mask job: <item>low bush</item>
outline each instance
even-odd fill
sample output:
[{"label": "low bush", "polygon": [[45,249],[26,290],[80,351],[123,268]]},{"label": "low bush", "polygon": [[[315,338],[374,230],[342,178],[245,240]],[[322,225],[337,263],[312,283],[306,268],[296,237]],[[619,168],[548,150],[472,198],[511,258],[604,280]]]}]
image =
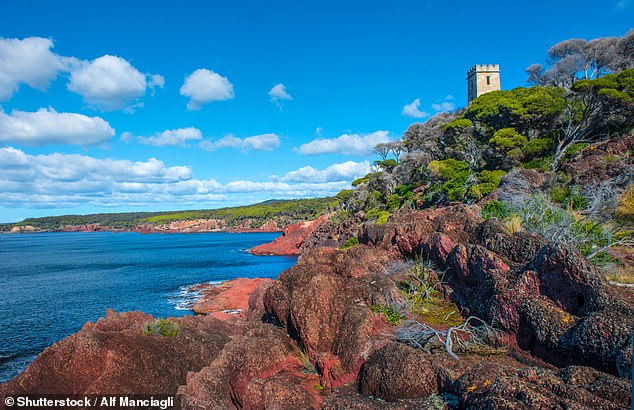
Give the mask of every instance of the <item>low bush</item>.
[{"label": "low bush", "polygon": [[355,236],[348,239],[346,241],[340,248],[340,249],[345,250],[349,249],[359,244],[359,241],[358,237]]},{"label": "low bush", "polygon": [[145,335],[158,335],[171,337],[177,335],[179,331],[179,326],[175,323],[167,319],[158,319],[153,322],[146,324],[145,331]]}]

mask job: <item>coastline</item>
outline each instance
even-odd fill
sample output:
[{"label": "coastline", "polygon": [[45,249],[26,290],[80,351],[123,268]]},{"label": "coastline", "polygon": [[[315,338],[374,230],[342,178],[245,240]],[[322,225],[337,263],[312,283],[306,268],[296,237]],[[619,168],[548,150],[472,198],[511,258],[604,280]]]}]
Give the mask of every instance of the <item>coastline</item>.
[{"label": "coastline", "polygon": [[[509,389],[553,403],[566,403],[577,406],[593,403],[594,408],[624,408],[616,403],[627,403],[625,373],[629,373],[627,352],[621,342],[632,337],[628,325],[632,310],[611,289],[596,269],[585,263],[579,253],[526,234],[510,234],[496,220],[482,221],[477,206],[452,205],[446,208],[398,212],[384,225],[365,223],[358,226],[359,244],[347,250],[324,247],[303,249],[297,262],[275,280],[238,278],[215,286],[200,286],[204,297],[194,305],[197,315],[167,319],[179,329],[176,336],[144,336],[143,329],[157,319],[139,312],[122,313],[108,312],[106,318],[85,325],[82,331],[45,350],[18,378],[0,386],[0,395],[10,392],[59,392],[72,386],[89,384],[94,392],[114,384],[118,389],[146,389],[175,396],[179,408],[231,407],[235,400],[250,408],[265,408],[267,403],[290,403],[300,408],[346,408],[356,403],[373,406],[374,397],[424,409],[433,394],[454,395],[459,403],[502,403]],[[461,360],[451,359],[443,345],[432,345],[427,352],[398,339],[398,328],[379,307],[400,296],[396,284],[407,278],[403,260],[422,251],[439,266],[447,269],[442,288],[446,303],[454,303],[463,319],[468,313],[490,320],[489,314],[497,315],[499,337],[489,352],[456,350]],[[162,357],[166,363],[148,374],[143,361],[128,353],[130,349],[144,349],[146,357]],[[575,344],[603,346],[580,354],[564,339],[552,339],[552,332],[577,334]],[[581,307],[580,298],[567,291],[572,287],[582,293],[584,300],[600,299],[599,307]],[[71,354],[74,359],[68,374],[55,366],[58,360]],[[106,352],[112,359],[97,366],[85,363],[85,357],[105,357]],[[609,397],[584,387],[594,382],[611,392]],[[621,329],[608,340],[595,338],[608,329]],[[113,340],[106,350],[94,344],[96,340]],[[216,349],[201,354],[200,340]],[[56,376],[45,385],[38,382],[45,373],[50,380],[51,370]],[[562,388],[569,392],[563,399],[553,393]],[[584,333],[588,325],[597,329],[592,334]],[[436,332],[449,328],[435,323]],[[508,281],[520,272],[520,281]],[[178,362],[184,353],[190,361]],[[531,266],[533,270],[523,271],[521,266]],[[537,384],[529,374],[539,375]],[[123,367],[129,374],[116,373]],[[416,320],[415,315],[400,320]],[[500,391],[492,386],[506,386]]]}]

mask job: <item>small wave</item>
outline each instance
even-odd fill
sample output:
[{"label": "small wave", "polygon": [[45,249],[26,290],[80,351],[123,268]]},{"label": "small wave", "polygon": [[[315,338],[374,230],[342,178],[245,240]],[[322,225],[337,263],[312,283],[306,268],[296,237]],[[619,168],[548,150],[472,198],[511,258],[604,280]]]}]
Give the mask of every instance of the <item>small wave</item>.
[{"label": "small wave", "polygon": [[177,291],[171,294],[168,300],[169,304],[174,306],[175,310],[192,310],[193,305],[199,301],[203,296],[200,288],[203,285],[210,285],[217,286],[225,281],[209,281],[211,282],[200,283],[189,285],[180,286]]}]

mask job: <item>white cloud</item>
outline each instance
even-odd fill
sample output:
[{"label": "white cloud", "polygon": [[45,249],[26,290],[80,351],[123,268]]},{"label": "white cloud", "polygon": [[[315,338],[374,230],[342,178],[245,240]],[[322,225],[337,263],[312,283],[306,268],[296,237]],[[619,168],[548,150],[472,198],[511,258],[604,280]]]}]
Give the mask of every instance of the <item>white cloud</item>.
[{"label": "white cloud", "polygon": [[367,161],[360,162],[348,161],[347,162],[334,164],[322,170],[318,170],[309,165],[287,173],[280,180],[290,182],[310,182],[315,183],[326,182],[349,181],[365,175],[371,172],[371,164]]},{"label": "white cloud", "polygon": [[[81,62],[71,73],[68,89],[81,95],[86,102],[92,106],[104,110],[114,110],[127,108],[145,94],[148,85],[146,76],[121,57],[109,55],[105,55],[89,62]],[[164,79],[161,75],[155,75],[150,78],[151,87],[162,86]]]},{"label": "white cloud", "polygon": [[280,101],[283,100],[293,100],[292,96],[287,92],[286,87],[283,83],[279,83],[272,87],[268,94],[271,99],[271,101],[281,108]]},{"label": "white cloud", "polygon": [[436,103],[432,104],[432,108],[436,111],[441,112],[453,111],[455,108],[455,104],[452,103],[447,101],[443,101],[445,102]]},{"label": "white cloud", "polygon": [[296,150],[301,154],[308,155],[314,155],[331,153],[335,153],[364,156],[371,154],[375,146],[379,143],[384,143],[390,141],[389,134],[387,131],[377,131],[370,134],[363,135],[359,134],[344,134],[339,137],[333,139],[319,138],[302,145]]},{"label": "white cloud", "polygon": [[153,90],[164,86],[165,78],[157,74],[145,75],[120,56],[105,55],[90,61],[83,61],[74,57],[65,57],[52,53],[53,43],[50,39],[38,37],[30,37],[23,39],[0,39],[0,101],[9,99],[23,83],[40,90],[45,90],[52,80],[61,72],[70,72],[70,77],[67,87],[70,91],[80,94],[86,102],[96,109],[113,110],[141,105],[137,100],[144,95],[148,87]]},{"label": "white cloud", "polygon": [[222,184],[214,179],[195,179],[191,168],[187,166],[167,166],[160,160],[153,158],[137,162],[115,159],[100,159],[84,155],[55,153],[46,155],[29,155],[16,148],[0,147],[0,207],[38,207],[65,208],[81,206],[105,207],[146,206],[160,203],[165,205],[201,207],[213,203],[221,203],[227,201],[257,201],[262,199],[308,197],[332,195],[349,186],[349,181],[358,171],[360,176],[369,164],[365,163],[350,163],[336,164],[320,171],[305,170],[287,174],[285,180],[265,181],[238,180]]},{"label": "white cloud", "polygon": [[23,39],[8,39],[0,38],[0,100],[8,100],[18,89],[20,84],[23,83],[40,90],[44,90],[57,75],[61,71],[67,69],[71,59],[67,59],[54,54],[51,50],[53,43],[50,39],[38,37],[30,37]]},{"label": "white cloud", "polygon": [[228,100],[234,98],[233,84],[227,78],[207,69],[197,69],[185,79],[184,83],[180,89],[180,94],[190,98],[187,108],[191,110],[201,109],[202,105],[216,101]]},{"label": "white cloud", "polygon": [[616,8],[621,10],[629,7],[631,3],[631,0],[618,0],[616,4]]},{"label": "white cloud", "polygon": [[[199,129],[192,127],[184,128],[170,130],[166,130],[151,137],[143,137],[141,136],[137,137],[138,141],[143,144],[157,146],[187,146],[188,141],[202,140],[202,134]],[[130,139],[131,134],[127,133],[122,133],[122,139]]]},{"label": "white cloud", "polygon": [[430,114],[424,111],[420,111],[420,99],[416,98],[413,102],[404,106],[401,113],[403,116],[407,116],[415,118],[424,118],[429,116]]},{"label": "white cloud", "polygon": [[149,81],[147,82],[147,86],[152,89],[157,88],[164,88],[165,80],[165,78],[161,75],[157,74],[153,74],[152,76],[151,74]]},{"label": "white cloud", "polygon": [[90,117],[75,113],[59,113],[51,108],[47,109],[42,108],[35,112],[27,112],[15,110],[8,114],[0,110],[0,142],[7,142],[28,145],[62,144],[85,145],[93,145],[107,141],[113,137],[116,131],[106,121],[99,117]]},{"label": "white cloud", "polygon": [[203,141],[198,145],[203,149],[210,151],[212,151],[223,148],[235,148],[240,149],[243,151],[270,151],[280,146],[280,140],[279,136],[273,133],[269,133],[248,137],[243,139],[234,136],[230,134],[216,141]]}]

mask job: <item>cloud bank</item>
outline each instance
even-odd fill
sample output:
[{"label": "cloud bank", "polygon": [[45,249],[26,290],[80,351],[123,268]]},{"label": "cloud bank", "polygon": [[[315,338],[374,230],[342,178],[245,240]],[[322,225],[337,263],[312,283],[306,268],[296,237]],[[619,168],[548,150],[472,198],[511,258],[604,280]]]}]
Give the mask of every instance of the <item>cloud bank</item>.
[{"label": "cloud bank", "polygon": [[109,140],[114,136],[115,132],[108,122],[99,117],[90,117],[75,113],[59,113],[51,108],[42,108],[35,112],[28,112],[13,110],[9,115],[0,110],[0,142],[37,146],[52,144],[90,145],[100,144]]},{"label": "cloud bank", "polygon": [[203,141],[198,145],[203,149],[209,151],[213,151],[224,148],[236,148],[246,152],[247,151],[270,151],[280,146],[280,137],[273,133],[269,133],[243,138],[239,138],[230,134],[216,141]]},{"label": "cloud bank", "polygon": [[200,207],[208,203],[218,203],[229,200],[254,201],[263,199],[325,196],[333,194],[349,186],[349,179],[364,173],[369,164],[365,162],[336,164],[323,170],[306,167],[290,172],[280,179],[265,181],[238,180],[222,184],[214,179],[195,179],[189,166],[167,166],[164,162],[154,158],[137,162],[113,159],[100,159],[84,155],[55,153],[46,155],[31,155],[12,147],[0,148],[0,191],[4,193],[0,198],[0,207],[39,207],[64,208],[87,205],[101,207],[144,206],[156,204],[189,204]]},{"label": "cloud bank", "polygon": [[[138,141],[143,144],[162,147],[163,146],[187,146],[188,141],[196,141],[202,139],[202,134],[199,129],[192,127],[184,128],[170,130],[166,130],[151,137],[145,137],[141,136],[137,137]],[[130,134],[124,136],[129,139]]]},{"label": "cloud bank", "polygon": [[331,139],[323,138],[316,139],[302,145],[295,150],[302,155],[316,155],[334,153],[362,156],[366,156],[371,155],[374,147],[379,143],[384,143],[390,141],[389,135],[388,131],[379,130],[370,134],[344,134],[339,137]]}]

